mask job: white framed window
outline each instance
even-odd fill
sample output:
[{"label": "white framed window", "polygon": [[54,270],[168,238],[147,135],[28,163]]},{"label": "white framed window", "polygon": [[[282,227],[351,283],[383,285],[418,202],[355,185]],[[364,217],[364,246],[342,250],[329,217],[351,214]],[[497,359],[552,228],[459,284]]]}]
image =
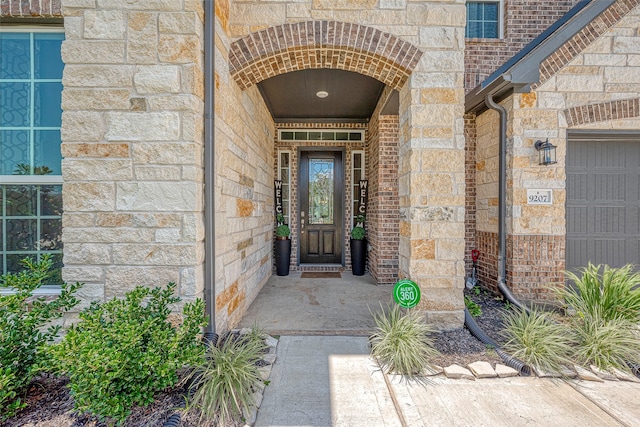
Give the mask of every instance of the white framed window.
[{"label": "white framed window", "polygon": [[60,54],[64,33],[63,28],[26,28],[6,27],[0,30],[0,274],[22,270],[20,261],[26,257],[37,259],[45,253],[51,254],[54,262],[54,273],[50,284],[58,284],[62,282],[60,274],[62,263],[62,213],[61,138],[60,134],[62,110],[61,105],[63,63]]},{"label": "white framed window", "polygon": [[359,205],[360,191],[360,180],[366,179],[365,156],[364,150],[353,150],[351,153],[351,171],[352,193],[352,225],[355,225],[355,220]]},{"label": "white framed window", "polygon": [[473,0],[468,0],[466,4],[466,24],[465,37],[470,38],[477,38],[498,39],[503,37],[504,7],[504,0],[483,0],[479,1]]},{"label": "white framed window", "polygon": [[290,220],[291,182],[291,151],[287,150],[278,150],[278,162],[277,166],[278,174],[278,178],[282,183],[282,200],[284,220],[285,224],[290,224]]},{"label": "white framed window", "polygon": [[336,129],[330,130],[308,129],[281,129],[279,132],[279,141],[286,141],[308,142],[327,141],[350,142],[363,142],[365,130],[344,130]]}]

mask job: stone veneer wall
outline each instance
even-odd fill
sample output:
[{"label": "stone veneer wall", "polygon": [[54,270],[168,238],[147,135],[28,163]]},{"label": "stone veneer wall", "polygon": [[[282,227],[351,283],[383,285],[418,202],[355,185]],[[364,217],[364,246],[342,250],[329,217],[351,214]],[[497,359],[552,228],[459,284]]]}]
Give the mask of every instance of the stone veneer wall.
[{"label": "stone veneer wall", "polygon": [[477,279],[482,285],[497,291],[498,217],[498,168],[499,162],[498,155],[499,117],[496,112],[489,110],[478,116],[467,116],[465,121],[468,147],[467,156],[467,202],[473,201],[473,211],[466,211],[467,231],[466,238],[468,275],[471,267],[470,254],[471,250],[476,249],[480,252],[477,268]]},{"label": "stone veneer wall", "polygon": [[[358,0],[343,2],[322,0],[282,1],[216,1],[215,79],[216,91],[216,171],[216,244],[221,251],[216,258],[216,317],[219,331],[232,326],[269,275],[273,219],[272,198],[274,127],[255,87],[240,86],[229,77],[252,71],[262,79],[274,72],[292,71],[287,63],[300,67],[323,66],[357,71],[381,79],[400,92],[399,145],[400,275],[414,279],[424,291],[420,308],[426,310],[429,320],[446,330],[463,324],[464,248],[464,41],[465,5],[458,0],[412,2],[404,0]],[[85,297],[102,298],[109,292],[125,291],[119,284],[153,284],[175,279],[187,299],[200,294],[202,287],[203,240],[202,189],[202,6],[200,1],[166,2],[139,2],[62,0],[67,36],[63,56],[71,71],[65,74],[63,133],[65,156],[65,279],[86,281]],[[270,51],[239,49],[249,62],[230,58],[234,43],[247,35],[269,41]],[[307,38],[339,27],[342,35],[330,45]],[[223,168],[232,156],[252,161],[256,168]],[[296,33],[292,39],[272,29],[293,23]]]},{"label": "stone veneer wall", "polygon": [[155,286],[175,282],[184,302],[201,295],[203,284],[203,149],[202,6],[200,1],[168,2],[75,1],[62,0],[66,40],[62,44],[62,57],[64,64],[62,103],[63,204],[64,280],[86,282],[79,295],[86,301],[121,296],[136,285]]},{"label": "stone veneer wall", "polygon": [[215,226],[216,242],[216,329],[222,332],[234,327],[242,317],[271,274],[274,224],[273,169],[275,125],[256,86],[243,91],[232,78],[228,65],[232,37],[229,3],[225,1],[215,1],[216,21],[215,58],[215,169],[216,173],[215,196],[216,222]]}]

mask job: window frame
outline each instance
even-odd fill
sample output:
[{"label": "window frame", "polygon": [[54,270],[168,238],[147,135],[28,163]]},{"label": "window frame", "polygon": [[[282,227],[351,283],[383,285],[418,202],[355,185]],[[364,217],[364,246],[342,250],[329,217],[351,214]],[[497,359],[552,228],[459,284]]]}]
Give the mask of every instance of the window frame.
[{"label": "window frame", "polygon": [[[0,174],[0,186],[26,185],[39,186],[59,186],[63,185],[62,171],[56,174],[40,175],[15,175],[17,174],[6,175]],[[41,33],[56,33],[65,35],[65,31],[63,25],[49,25],[45,26],[31,25],[7,26],[0,28],[0,33],[26,33],[30,34]],[[56,130],[61,131],[62,127],[62,120],[59,126],[36,126],[34,122],[34,117],[32,117],[28,127],[24,127],[29,131],[29,144],[33,144],[34,133],[38,130]],[[60,291],[60,285],[44,285],[33,294],[36,295],[57,295]],[[44,253],[59,254],[63,254],[63,249],[52,250],[50,251],[44,250],[38,245],[37,249],[23,252],[35,255],[39,259]],[[0,291],[0,295],[4,295],[13,293],[12,289],[2,288]],[[5,250],[4,241],[0,241],[0,249],[5,256],[7,255]],[[25,216],[25,218],[34,218],[39,220],[41,217],[40,212],[36,212],[36,216]],[[4,273],[5,263],[0,264],[0,274]],[[33,108],[33,92],[30,95],[30,108]],[[33,149],[30,155],[30,166],[33,167]],[[0,216],[4,217],[4,213],[2,205],[0,203]],[[29,80],[33,83],[35,76],[31,75]],[[58,79],[37,79],[40,80],[51,80],[58,81]],[[63,77],[61,76],[58,82],[62,83]],[[0,222],[0,227],[4,227],[3,222]],[[3,232],[4,239],[6,239],[6,233]],[[10,129],[13,127],[8,127],[2,129]]]},{"label": "window frame", "polygon": [[[468,39],[494,40],[501,40],[504,38],[505,16],[505,0],[467,0],[465,7],[465,38]],[[472,3],[496,3],[498,7],[497,37],[479,37],[467,36],[467,19],[468,11],[467,6]]]},{"label": "window frame", "polygon": [[[359,197],[358,197],[360,190],[360,183],[355,181],[356,170],[360,170],[362,179],[366,179],[366,157],[364,149],[360,149],[356,150],[351,150],[351,193],[352,201],[351,224],[355,225],[356,221],[356,209],[359,203]],[[356,169],[355,165],[355,156],[361,156],[361,167]]]},{"label": "window frame", "polygon": [[[283,188],[282,196],[285,213],[283,216],[286,224],[290,225],[291,221],[291,176],[292,158],[292,154],[291,150],[278,150],[277,153],[278,158],[277,163],[277,170],[278,172],[277,179],[281,179],[283,172],[286,172],[288,179],[286,185],[286,192]],[[284,167],[282,164],[282,156],[284,155],[288,156],[288,167]]]}]

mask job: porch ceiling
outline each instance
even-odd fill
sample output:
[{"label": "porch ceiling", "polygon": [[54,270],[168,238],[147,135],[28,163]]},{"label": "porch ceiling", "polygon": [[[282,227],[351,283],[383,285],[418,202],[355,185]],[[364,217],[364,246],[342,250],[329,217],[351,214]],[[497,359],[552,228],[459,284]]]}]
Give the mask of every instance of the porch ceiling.
[{"label": "porch ceiling", "polygon": [[[295,71],[275,76],[258,83],[258,87],[272,115],[275,122],[367,122],[373,113],[378,103],[384,87],[383,83],[373,78],[353,72],[331,69],[307,69],[309,70]],[[324,91],[328,94],[325,98],[321,98],[316,95],[319,91]]]}]

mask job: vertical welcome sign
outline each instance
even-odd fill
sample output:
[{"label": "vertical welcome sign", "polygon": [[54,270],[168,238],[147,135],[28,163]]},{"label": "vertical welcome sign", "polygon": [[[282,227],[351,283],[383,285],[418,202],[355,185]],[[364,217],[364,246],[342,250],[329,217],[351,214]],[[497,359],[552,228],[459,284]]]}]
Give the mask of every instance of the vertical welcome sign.
[{"label": "vertical welcome sign", "polygon": [[356,217],[356,226],[364,227],[364,222],[366,217],[366,213],[368,198],[368,180],[359,180],[359,196],[358,211]]},{"label": "vertical welcome sign", "polygon": [[274,180],[275,205],[275,210],[277,225],[282,225],[284,220],[283,214],[282,193],[282,180]]}]

